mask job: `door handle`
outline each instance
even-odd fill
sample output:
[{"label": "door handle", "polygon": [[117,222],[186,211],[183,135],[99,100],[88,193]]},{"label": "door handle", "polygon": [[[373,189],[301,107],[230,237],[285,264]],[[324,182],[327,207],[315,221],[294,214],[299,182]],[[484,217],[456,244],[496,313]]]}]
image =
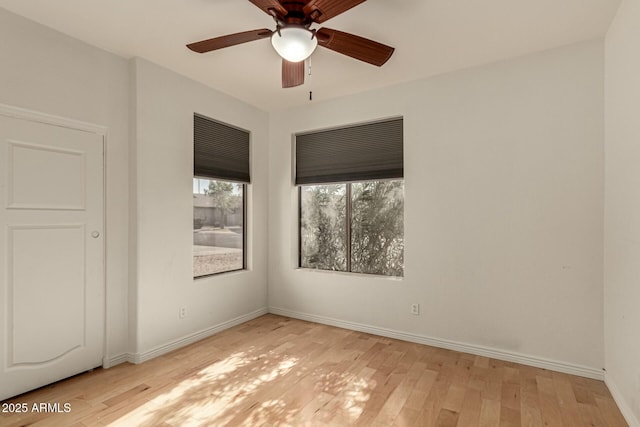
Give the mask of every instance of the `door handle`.
[{"label": "door handle", "polygon": [[91,234],[91,237],[96,238],[97,238],[101,235],[100,234],[98,231],[93,231]]}]

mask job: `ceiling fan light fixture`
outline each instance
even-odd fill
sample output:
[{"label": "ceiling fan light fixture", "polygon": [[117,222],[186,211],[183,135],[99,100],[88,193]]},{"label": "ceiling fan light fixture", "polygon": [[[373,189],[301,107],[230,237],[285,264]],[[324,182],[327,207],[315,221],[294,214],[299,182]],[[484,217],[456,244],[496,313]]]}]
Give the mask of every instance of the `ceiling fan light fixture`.
[{"label": "ceiling fan light fixture", "polygon": [[273,33],[271,37],[271,43],[278,54],[284,59],[290,62],[298,62],[303,61],[309,57],[314,51],[318,44],[317,40],[312,31],[304,27],[291,25],[281,28]]}]

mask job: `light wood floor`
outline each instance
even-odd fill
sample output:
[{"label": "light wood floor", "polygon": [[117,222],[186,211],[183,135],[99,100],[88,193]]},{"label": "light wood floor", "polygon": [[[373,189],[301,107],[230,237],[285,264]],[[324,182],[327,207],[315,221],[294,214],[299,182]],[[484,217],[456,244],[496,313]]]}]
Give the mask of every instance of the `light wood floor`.
[{"label": "light wood floor", "polygon": [[362,426],[627,426],[603,382],[491,359],[270,315],[266,315],[197,343],[140,365],[123,364],[113,368],[80,375],[13,399],[8,402],[71,404],[71,412],[56,414],[33,413],[22,415],[0,414],[0,426],[94,426],[111,425],[134,426],[220,426],[225,425]]}]

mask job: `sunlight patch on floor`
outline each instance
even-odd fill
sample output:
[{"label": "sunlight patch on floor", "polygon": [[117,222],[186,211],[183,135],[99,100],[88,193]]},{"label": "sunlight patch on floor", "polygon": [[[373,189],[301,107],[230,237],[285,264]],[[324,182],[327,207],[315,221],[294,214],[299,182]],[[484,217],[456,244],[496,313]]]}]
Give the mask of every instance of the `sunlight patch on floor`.
[{"label": "sunlight patch on floor", "polygon": [[[343,408],[348,415],[350,420],[355,422],[362,413],[370,397],[371,390],[375,387],[375,381],[372,381],[364,377],[359,377],[350,382],[344,393],[345,397]],[[372,370],[371,376],[376,371]]]},{"label": "sunlight patch on floor", "polygon": [[[371,392],[376,387],[376,381],[371,379],[377,370],[365,366],[356,374],[345,375],[337,372],[329,372],[321,375],[318,384],[322,391],[335,396],[335,401],[340,402],[338,406],[328,405],[321,410],[324,412],[329,411],[336,414],[322,414],[319,418],[324,418],[328,416],[338,418],[343,423],[347,422],[351,423],[356,421],[362,414],[366,405],[370,398]],[[320,419],[325,423],[328,419]]]},{"label": "sunlight patch on floor", "polygon": [[[150,400],[110,425],[116,426],[147,425],[157,425],[163,423],[179,426],[224,425],[237,416],[240,408],[250,404],[249,398],[262,387],[288,373],[296,364],[299,359],[270,353],[257,356],[253,356],[242,353],[236,353],[205,368],[167,392]],[[267,412],[271,412],[285,403],[275,401],[267,401],[260,406]]]}]

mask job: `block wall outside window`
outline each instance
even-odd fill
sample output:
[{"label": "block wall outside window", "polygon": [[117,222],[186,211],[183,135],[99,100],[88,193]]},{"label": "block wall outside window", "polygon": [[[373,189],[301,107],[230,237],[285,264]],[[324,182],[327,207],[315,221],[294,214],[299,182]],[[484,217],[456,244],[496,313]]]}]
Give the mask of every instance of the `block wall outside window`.
[{"label": "block wall outside window", "polygon": [[244,200],[245,184],[202,178],[193,178],[193,239],[194,277],[198,277],[235,270],[241,270],[245,268],[244,244],[245,238]]}]

